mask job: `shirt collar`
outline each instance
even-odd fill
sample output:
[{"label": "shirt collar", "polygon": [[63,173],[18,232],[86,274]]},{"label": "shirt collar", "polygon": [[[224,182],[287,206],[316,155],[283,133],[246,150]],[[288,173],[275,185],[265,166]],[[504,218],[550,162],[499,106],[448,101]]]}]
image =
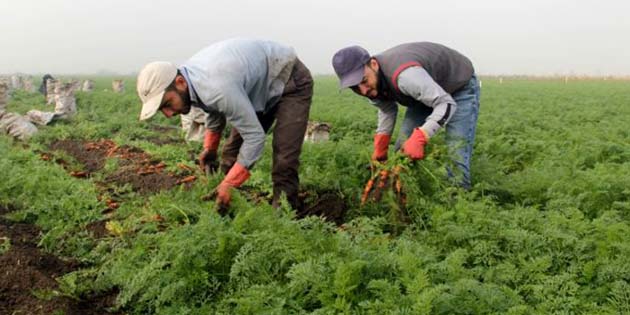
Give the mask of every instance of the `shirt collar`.
[{"label": "shirt collar", "polygon": [[189,77],[189,74],[187,69],[184,65],[178,68],[178,69],[184,78],[186,80],[190,96],[190,99],[192,103],[191,105],[199,108],[199,104],[203,104],[199,99],[195,89]]}]

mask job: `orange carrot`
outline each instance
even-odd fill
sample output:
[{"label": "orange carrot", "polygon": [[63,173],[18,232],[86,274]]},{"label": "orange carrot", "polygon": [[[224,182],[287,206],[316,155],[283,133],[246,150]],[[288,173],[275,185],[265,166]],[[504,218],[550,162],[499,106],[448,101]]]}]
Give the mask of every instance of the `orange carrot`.
[{"label": "orange carrot", "polygon": [[181,184],[191,182],[195,180],[196,180],[196,176],[192,175],[191,175],[177,181],[176,184]]},{"label": "orange carrot", "polygon": [[194,171],[194,169],[182,163],[178,163],[177,166],[179,168],[185,170],[192,171],[190,172]]},{"label": "orange carrot", "polygon": [[152,169],[138,169],[136,173],[139,175],[146,175],[156,173],[156,171]]},{"label": "orange carrot", "polygon": [[371,190],[372,190],[374,183],[375,177],[372,177],[367,183],[364,189],[361,199],[361,205],[364,205],[367,200],[368,197]]},{"label": "orange carrot", "polygon": [[87,177],[89,173],[84,171],[72,171],[70,174],[71,176],[79,178],[83,178]]},{"label": "orange carrot", "polygon": [[382,189],[386,187],[384,186],[388,183],[387,182],[389,175],[389,171],[387,170],[381,170],[380,173],[380,180],[377,188]]}]

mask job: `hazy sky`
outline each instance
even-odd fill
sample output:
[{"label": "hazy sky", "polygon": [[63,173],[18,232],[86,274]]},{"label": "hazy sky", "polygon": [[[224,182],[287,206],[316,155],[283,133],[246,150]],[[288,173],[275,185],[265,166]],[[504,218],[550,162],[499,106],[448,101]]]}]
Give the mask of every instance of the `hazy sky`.
[{"label": "hazy sky", "polygon": [[630,75],[630,0],[479,0],[391,1],[323,0],[311,1],[267,0],[263,1],[243,0],[174,1],[156,0],[109,0],[89,1],[67,0],[0,0],[0,73],[94,73],[105,70],[126,74],[136,72],[145,63],[155,60],[167,60],[180,63],[209,43],[235,36],[270,39],[294,46],[300,57],[313,73],[333,73],[330,61],[335,51],[348,45],[360,44],[374,54],[399,43],[411,41],[435,41],[454,48],[469,57],[479,74],[551,74]]}]

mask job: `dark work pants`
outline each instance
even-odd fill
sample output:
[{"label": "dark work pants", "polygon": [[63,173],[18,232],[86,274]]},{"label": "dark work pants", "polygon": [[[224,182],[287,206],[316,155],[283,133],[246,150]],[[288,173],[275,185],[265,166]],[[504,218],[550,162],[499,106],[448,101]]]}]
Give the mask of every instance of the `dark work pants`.
[{"label": "dark work pants", "polygon": [[[298,178],[299,158],[307,126],[313,91],[313,81],[309,71],[298,58],[293,68],[292,72],[281,97],[273,109],[263,115],[259,113],[258,118],[265,132],[269,132],[275,120],[272,145],[273,151],[272,180],[273,184],[273,205],[277,207],[282,193],[286,194],[288,200],[293,208],[297,208],[298,200],[299,176]],[[236,161],[238,153],[243,142],[242,138],[236,129],[232,128],[229,136],[223,147],[221,159],[221,169],[226,174]]]}]

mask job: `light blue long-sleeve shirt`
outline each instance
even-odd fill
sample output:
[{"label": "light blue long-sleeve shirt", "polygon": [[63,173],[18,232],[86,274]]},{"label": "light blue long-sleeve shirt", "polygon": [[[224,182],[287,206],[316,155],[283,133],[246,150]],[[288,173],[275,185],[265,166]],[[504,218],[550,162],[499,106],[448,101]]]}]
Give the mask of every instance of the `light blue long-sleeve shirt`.
[{"label": "light blue long-sleeve shirt", "polygon": [[266,113],[275,105],[281,96],[288,80],[297,57],[293,48],[269,41],[245,39],[231,39],[213,44],[200,51],[183,64],[180,69],[190,86],[189,90],[193,105],[209,113],[205,127],[215,132],[222,131],[227,120],[237,130],[243,139],[243,143],[236,162],[249,169],[260,157],[264,148],[265,134],[256,113]]}]

